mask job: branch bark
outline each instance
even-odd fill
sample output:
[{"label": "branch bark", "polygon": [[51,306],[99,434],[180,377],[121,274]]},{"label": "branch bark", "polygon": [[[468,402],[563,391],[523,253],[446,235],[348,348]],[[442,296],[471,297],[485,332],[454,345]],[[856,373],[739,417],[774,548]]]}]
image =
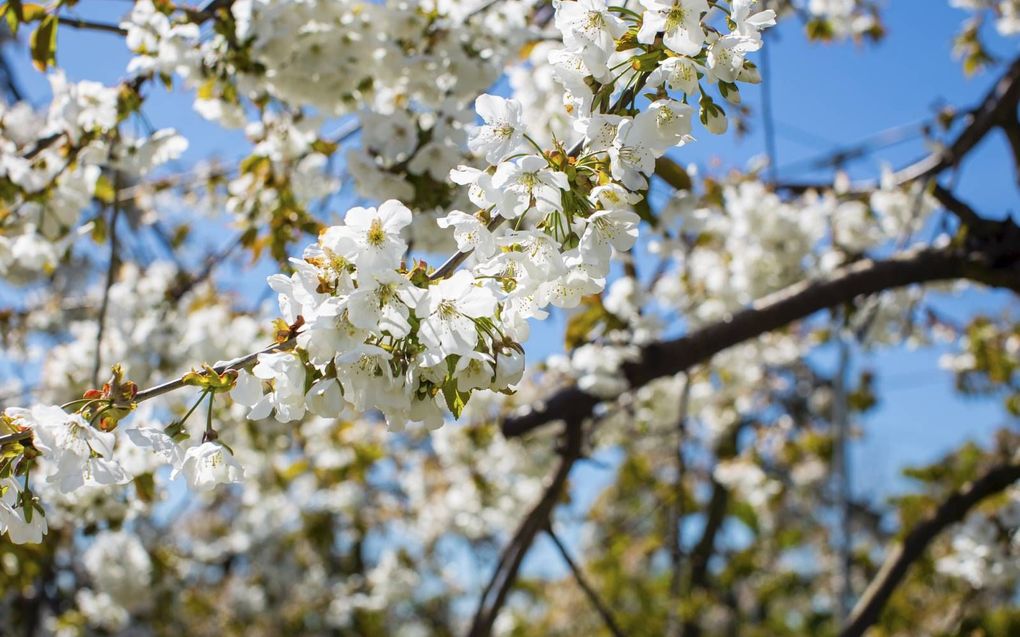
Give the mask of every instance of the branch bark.
[{"label": "branch bark", "polygon": [[581,455],[583,436],[580,425],[568,425],[564,431],[560,463],[543,496],[522,522],[501,555],[498,564],[481,596],[468,637],[488,637],[491,633],[493,625],[517,577],[521,563],[539,532],[548,527],[552,511],[564,488],[571,469]]},{"label": "branch bark", "polygon": [[[899,185],[935,177],[947,169],[955,167],[993,130],[998,127],[1003,129],[1012,142],[1020,128],[1017,117],[1017,108],[1020,103],[1020,57],[1016,57],[1000,78],[977,106],[970,110],[968,124],[948,145],[901,169],[893,174],[893,183]],[[784,182],[776,187],[789,192],[801,192],[812,189],[830,189],[831,184]],[[852,192],[866,192],[879,187],[877,182],[856,183],[852,188]]]},{"label": "branch bark", "polygon": [[977,107],[972,110],[969,116],[970,121],[962,132],[945,148],[930,155],[924,160],[897,172],[894,177],[896,182],[902,184],[910,181],[932,177],[946,169],[957,166],[970,151],[979,144],[990,131],[999,126],[1005,127],[1017,121],[1016,109],[1020,100],[1020,57],[1016,57],[1003,74]]},{"label": "branch bark", "polygon": [[978,479],[950,495],[938,508],[932,516],[915,526],[900,543],[891,550],[886,560],[854,608],[845,627],[840,631],[840,637],[859,637],[877,621],[885,605],[905,576],[911,564],[919,559],[932,541],[946,528],[963,519],[971,509],[984,499],[1006,489],[1020,478],[1020,462],[996,466]]},{"label": "branch bark", "polygon": [[[705,524],[700,537],[691,552],[687,592],[692,593],[697,590],[706,590],[710,584],[709,563],[716,551],[716,541],[726,519],[731,500],[730,494],[726,487],[710,474],[711,494],[705,509]],[[747,423],[743,420],[735,425],[719,439],[714,450],[717,461],[733,458],[738,453],[738,440]],[[703,631],[697,617],[687,617],[682,625],[680,634],[684,637],[700,637]]]},{"label": "branch bark", "polygon": [[599,596],[580,568],[572,558],[565,546],[554,532],[551,527],[547,527],[546,532],[555,545],[561,556],[569,568],[575,580],[596,610],[609,632],[615,637],[624,637],[624,633],[619,626],[608,607]]},{"label": "branch bark", "polygon": [[[709,359],[720,351],[807,317],[818,311],[848,302],[859,296],[919,283],[957,279],[971,279],[988,285],[1020,289],[1020,239],[1013,224],[1003,222],[1009,229],[1000,234],[1011,237],[1004,245],[990,246],[988,254],[967,252],[955,247],[909,251],[886,260],[861,260],[837,271],[828,279],[800,282],[763,299],[723,321],[704,327],[677,339],[655,343],[643,348],[638,360],[624,365],[622,371],[632,389],[640,387],[655,379],[681,372]],[[509,438],[524,435],[549,422],[560,420],[576,425],[590,416],[600,399],[572,386],[559,391],[529,413],[505,420],[502,427],[504,435]]]},{"label": "branch bark", "polygon": [[110,33],[123,36],[127,34],[127,31],[117,25],[65,16],[58,16],[58,23],[76,29]]}]

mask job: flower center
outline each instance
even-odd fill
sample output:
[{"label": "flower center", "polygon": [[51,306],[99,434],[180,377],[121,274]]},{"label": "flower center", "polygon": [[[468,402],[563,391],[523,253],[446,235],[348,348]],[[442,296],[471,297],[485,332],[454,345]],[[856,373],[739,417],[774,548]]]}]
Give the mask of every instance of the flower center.
[{"label": "flower center", "polygon": [[586,16],[583,26],[583,30],[587,32],[596,32],[603,29],[605,22],[603,15],[599,12],[595,11],[589,11]]},{"label": "flower center", "polygon": [[384,243],[386,238],[386,234],[381,221],[378,217],[373,219],[367,234],[367,241],[371,246],[378,247]]},{"label": "flower center", "polygon": [[222,451],[217,451],[213,453],[206,456],[205,461],[207,468],[214,469],[221,465],[224,461]]},{"label": "flower center", "polygon": [[527,172],[520,175],[518,182],[529,191],[533,190],[540,182],[537,172]]},{"label": "flower center", "polygon": [[675,30],[682,25],[685,19],[686,11],[682,6],[674,5],[667,13],[665,25],[665,30],[667,33]]},{"label": "flower center", "polygon": [[379,285],[377,291],[377,295],[381,305],[384,305],[394,298],[396,294],[395,286],[390,283]]},{"label": "flower center", "polygon": [[439,304],[438,311],[440,315],[443,319],[450,319],[456,316],[458,312],[455,306],[451,301],[445,301]]},{"label": "flower center", "polygon": [[494,124],[492,128],[494,133],[497,137],[510,138],[514,132],[513,126],[506,122],[501,122]]}]

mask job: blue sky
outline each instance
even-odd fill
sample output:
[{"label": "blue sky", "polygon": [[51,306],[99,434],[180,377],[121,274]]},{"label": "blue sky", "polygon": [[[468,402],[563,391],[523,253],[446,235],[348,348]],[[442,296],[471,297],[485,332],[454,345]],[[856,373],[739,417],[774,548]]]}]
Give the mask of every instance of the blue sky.
[{"label": "blue sky", "polygon": [[[965,14],[948,6],[946,0],[899,0],[887,3],[884,14],[889,36],[880,44],[807,44],[797,23],[787,23],[769,36],[771,82],[777,137],[777,161],[782,179],[819,179],[825,175],[804,171],[804,161],[862,141],[881,131],[930,119],[938,105],[947,104],[965,107],[978,101],[995,79],[995,70],[967,79],[951,55],[951,41]],[[855,356],[855,364],[876,370],[887,382],[880,385],[881,406],[864,421],[865,437],[854,445],[854,479],[857,492],[882,493],[905,484],[895,479],[901,465],[931,460],[968,438],[983,438],[1007,421],[998,402],[969,400],[953,395],[950,375],[938,369],[939,348],[911,352],[902,348]],[[1017,212],[1017,191],[1005,142],[994,134],[968,159],[958,177],[959,193],[983,213],[996,216]],[[178,89],[169,94],[155,87],[145,112],[156,127],[175,126],[192,142],[183,164],[212,155],[235,157],[244,150],[242,134],[204,122],[191,108],[191,98]],[[107,34],[76,31],[62,27],[57,60],[72,79],[92,79],[112,84],[122,78],[128,58],[121,39]],[[684,148],[676,158],[718,171],[728,167],[741,167],[764,150],[759,104],[760,90],[745,90],[744,100],[753,108],[751,135],[742,140],[700,132],[698,142]],[[847,166],[854,177],[876,176],[882,160],[898,167],[926,154],[921,139],[914,137]],[[998,311],[1007,306],[1017,309],[1017,302],[1004,294],[970,293],[958,298],[943,296],[937,305],[950,316],[965,317],[975,311]],[[561,348],[562,315],[558,314],[538,328],[527,347],[532,361]],[[46,102],[48,91],[44,77],[31,70],[25,54],[16,54],[19,82],[37,104]],[[115,22],[128,4],[111,0],[93,0],[80,10],[81,16]],[[1004,41],[987,28],[993,50],[1007,57],[1018,52],[1015,42]],[[818,359],[822,365],[832,358],[823,353]]]}]

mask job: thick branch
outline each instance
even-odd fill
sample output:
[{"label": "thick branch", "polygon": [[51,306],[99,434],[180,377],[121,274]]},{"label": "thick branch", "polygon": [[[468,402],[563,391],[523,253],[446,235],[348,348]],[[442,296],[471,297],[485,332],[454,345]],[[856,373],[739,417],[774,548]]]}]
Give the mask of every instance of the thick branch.
[{"label": "thick branch", "polygon": [[886,603],[904,578],[910,565],[921,557],[928,546],[938,534],[951,525],[962,520],[971,509],[988,496],[1001,492],[1020,479],[1020,462],[997,466],[982,477],[950,495],[938,508],[932,516],[915,526],[900,543],[891,550],[885,562],[860,599],[851,614],[848,623],[840,633],[840,637],[859,637],[877,621]]},{"label": "thick branch", "polygon": [[1012,153],[1014,165],[1014,173],[1016,177],[1017,184],[1020,185],[1020,124],[1004,125],[1003,130]]},{"label": "thick branch", "polygon": [[[726,319],[695,331],[683,337],[646,346],[637,361],[625,364],[622,371],[632,388],[640,387],[655,379],[684,371],[728,348],[809,316],[818,311],[852,301],[856,297],[918,283],[966,278],[1004,287],[1017,286],[1020,279],[1020,238],[1016,238],[1003,250],[1002,245],[996,248],[995,269],[988,268],[989,261],[981,255],[968,254],[954,248],[913,251],[882,261],[862,260],[839,270],[825,280],[803,281],[767,297]],[[509,438],[524,435],[546,423],[558,420],[579,423],[590,416],[600,399],[573,386],[560,391],[529,413],[505,420],[502,433]]]},{"label": "thick branch", "polygon": [[[1008,246],[993,245],[994,258],[975,263],[959,252],[927,250],[884,261],[861,261],[839,272],[827,281],[799,283],[759,302],[756,306],[738,313],[729,320],[709,326],[683,338],[646,347],[638,361],[624,366],[624,372],[632,387],[640,386],[656,378],[681,372],[725,349],[808,316],[816,311],[850,301],[857,296],[918,283],[968,277],[986,284],[1020,291],[1020,277],[1015,266],[1020,254],[1015,224],[1001,225],[981,219],[982,232],[993,244],[1006,242]],[[920,179],[928,179],[957,164],[996,126],[1006,127],[1017,122],[1016,110],[1020,96],[1020,60],[1019,56],[971,114],[971,121],[955,140],[944,149],[896,173],[896,183],[901,184]],[[503,430],[507,438],[522,435],[548,422],[561,419],[576,423],[589,416],[600,400],[572,386],[555,394],[541,407],[525,415],[504,421]],[[990,223],[994,223],[1001,236],[996,239],[995,232],[987,232]],[[797,190],[803,188],[794,184],[784,184],[783,188]]]}]

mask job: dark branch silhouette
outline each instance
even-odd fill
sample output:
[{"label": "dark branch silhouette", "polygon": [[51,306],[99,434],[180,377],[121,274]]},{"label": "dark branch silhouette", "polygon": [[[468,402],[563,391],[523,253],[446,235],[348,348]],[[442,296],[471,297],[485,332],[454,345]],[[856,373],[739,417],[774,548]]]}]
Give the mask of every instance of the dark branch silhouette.
[{"label": "dark branch silhouette", "polygon": [[929,518],[918,524],[906,535],[902,542],[891,549],[886,560],[859,600],[851,613],[847,625],[840,631],[840,637],[859,637],[877,621],[885,605],[905,576],[911,564],[919,559],[932,541],[946,528],[963,519],[971,509],[984,499],[1006,489],[1020,478],[1020,462],[997,466],[975,481],[952,493]]},{"label": "dark branch silhouette", "polygon": [[[856,297],[914,284],[957,279],[967,279],[1020,292],[1020,230],[1009,220],[998,223],[1003,229],[994,240],[989,240],[976,252],[957,247],[915,250],[884,260],[862,260],[840,269],[827,279],[800,282],[765,298],[726,319],[672,340],[655,343],[643,348],[638,360],[624,365],[622,371],[631,388],[637,388],[655,379],[684,371],[726,349],[810,316],[818,311],[852,301]],[[547,423],[561,420],[577,424],[590,417],[600,399],[574,386],[559,391],[529,413],[505,420],[502,428],[505,436],[514,437],[526,434]]]},{"label": "dark branch silhouette", "polygon": [[564,430],[560,464],[542,497],[521,523],[510,542],[504,549],[493,573],[481,596],[468,636],[473,637],[489,637],[495,621],[517,577],[521,563],[539,533],[549,526],[550,517],[555,505],[560,498],[570,472],[577,460],[581,457],[583,434],[580,425],[568,425]]},{"label": "dark branch silhouette", "polygon": [[609,632],[615,637],[624,637],[624,633],[619,626],[608,607],[588,581],[583,572],[570,555],[564,544],[554,532],[551,527],[546,527],[546,533],[553,542],[564,561],[568,566],[576,582],[583,591],[600,616]]}]

